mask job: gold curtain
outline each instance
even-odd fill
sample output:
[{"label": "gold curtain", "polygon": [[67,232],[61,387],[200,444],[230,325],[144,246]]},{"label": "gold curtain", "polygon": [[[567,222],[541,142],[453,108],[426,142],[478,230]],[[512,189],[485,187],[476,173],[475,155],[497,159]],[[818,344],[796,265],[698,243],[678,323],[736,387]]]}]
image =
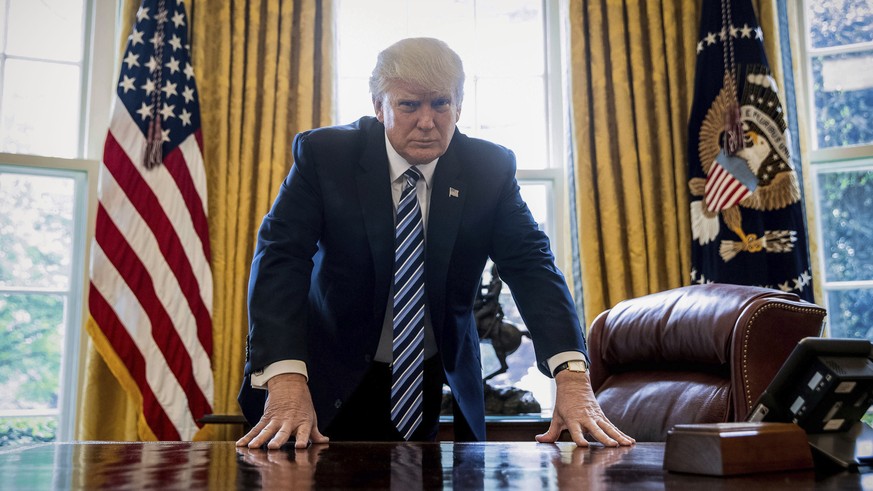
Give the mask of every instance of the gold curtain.
[{"label": "gold curtain", "polygon": [[[242,378],[247,327],[246,299],[248,275],[257,230],[292,162],[290,141],[297,132],[331,123],[332,109],[333,61],[333,16],[331,0],[250,0],[226,2],[191,0],[186,1],[193,63],[200,97],[204,162],[207,178],[209,219],[214,287],[212,364],[215,387],[213,410],[214,414],[239,414],[236,397]],[[137,431],[138,403],[126,394],[92,347],[88,353],[77,438],[87,440],[137,440],[143,438]],[[241,436],[238,426],[208,426],[197,438],[225,440]],[[125,0],[123,8],[125,41],[139,5],[139,0]]]},{"label": "gold curtain", "polygon": [[[683,0],[569,0],[570,76],[574,166],[577,225],[586,323],[621,300],[677,287],[689,283],[691,239],[687,182],[687,124],[692,102],[700,15],[700,3]],[[782,80],[775,0],[755,0],[754,4],[765,36],[765,49],[777,82]]]}]

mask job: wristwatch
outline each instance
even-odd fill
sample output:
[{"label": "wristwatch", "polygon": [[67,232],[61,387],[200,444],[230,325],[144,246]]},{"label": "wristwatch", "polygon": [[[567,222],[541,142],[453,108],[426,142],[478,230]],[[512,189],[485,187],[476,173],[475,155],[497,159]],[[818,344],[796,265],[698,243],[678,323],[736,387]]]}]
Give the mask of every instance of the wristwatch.
[{"label": "wristwatch", "polygon": [[561,364],[556,367],[553,372],[553,377],[565,369],[574,372],[583,373],[587,372],[588,367],[587,363],[583,359],[578,361],[568,361]]}]

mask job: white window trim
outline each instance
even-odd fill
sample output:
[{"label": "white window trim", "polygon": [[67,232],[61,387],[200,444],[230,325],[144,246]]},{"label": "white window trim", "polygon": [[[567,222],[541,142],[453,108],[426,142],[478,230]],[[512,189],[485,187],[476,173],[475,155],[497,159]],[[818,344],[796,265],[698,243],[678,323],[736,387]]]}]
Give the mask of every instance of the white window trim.
[{"label": "white window trim", "polygon": [[[66,298],[63,316],[65,329],[59,383],[57,441],[70,441],[75,437],[77,406],[82,369],[80,361],[84,355],[82,348],[83,331],[81,320],[87,310],[82,300],[88,287],[87,262],[79,258],[86,258],[94,228],[92,208],[96,209],[90,196],[96,196],[97,178],[99,163],[95,161],[12,154],[0,154],[0,171],[28,175],[73,178],[74,184],[73,220],[74,224],[71,258],[71,283],[68,290],[46,289],[33,289],[33,293],[57,294]],[[23,289],[1,288],[0,293],[26,293]],[[26,412],[28,416],[50,415],[53,411]]]},{"label": "white window trim", "polygon": [[813,57],[818,56],[853,53],[873,48],[873,42],[861,43],[836,47],[820,48],[812,48],[806,35],[808,31],[807,6],[810,0],[805,0],[790,12],[796,20],[798,31],[803,38],[803,42],[798,44],[800,48],[799,58],[800,72],[800,84],[795,84],[797,94],[805,103],[805,115],[808,122],[806,133],[808,137],[809,155],[810,166],[837,161],[843,161],[869,158],[873,157],[873,144],[868,144],[834,148],[817,148],[817,130],[815,122],[815,100],[811,89],[812,83],[812,68],[809,60]]},{"label": "white window trim", "polygon": [[798,58],[799,72],[798,81],[795,85],[799,107],[806,119],[805,129],[801,123],[801,130],[806,138],[808,151],[804,160],[804,172],[810,173],[810,178],[804,180],[811,185],[811,192],[807,191],[807,197],[813,200],[812,206],[807,206],[807,210],[812,210],[814,215],[811,228],[815,231],[814,251],[818,274],[816,279],[817,287],[821,289],[821,303],[828,309],[828,297],[830,292],[873,288],[873,280],[847,281],[828,281],[825,274],[827,261],[824,243],[824,230],[820,219],[827,210],[820,209],[819,182],[820,175],[835,172],[858,171],[873,171],[873,144],[868,144],[839,147],[818,148],[818,139],[815,115],[815,98],[812,88],[812,69],[810,59],[815,56],[830,55],[856,52],[873,47],[873,43],[861,43],[836,47],[822,48],[812,48],[807,37],[808,27],[807,6],[811,0],[804,0],[795,4],[789,2],[789,14],[803,40],[796,44],[799,48]]},{"label": "white window trim", "polygon": [[[64,316],[67,327],[60,378],[57,440],[62,441],[74,440],[78,427],[79,396],[84,388],[85,372],[84,361],[90,341],[83,328],[88,317],[87,300],[89,277],[90,248],[95,228],[98,193],[97,185],[100,159],[109,124],[115,91],[120,26],[122,21],[120,0],[86,0],[83,17],[84,51],[81,68],[80,136],[76,153],[89,160],[0,153],[0,162],[9,171],[33,175],[77,175],[74,211],[76,222],[81,226],[73,246],[72,278],[81,280],[71,286]],[[0,0],[0,7],[5,11],[9,3]],[[0,77],[2,77],[2,63],[0,63]]]}]

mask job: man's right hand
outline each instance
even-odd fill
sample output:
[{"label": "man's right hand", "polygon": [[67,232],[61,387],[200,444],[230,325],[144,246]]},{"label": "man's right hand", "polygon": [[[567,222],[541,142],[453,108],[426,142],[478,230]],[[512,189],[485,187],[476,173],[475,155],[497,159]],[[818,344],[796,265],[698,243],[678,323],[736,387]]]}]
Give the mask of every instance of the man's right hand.
[{"label": "man's right hand", "polygon": [[236,446],[260,447],[266,443],[268,449],[278,449],[291,438],[295,439],[295,448],[301,449],[307,447],[309,443],[326,443],[330,440],[318,431],[316,415],[305,376],[298,374],[289,373],[271,377],[267,383],[268,395],[263,416],[258,423],[244,436],[236,442]]}]

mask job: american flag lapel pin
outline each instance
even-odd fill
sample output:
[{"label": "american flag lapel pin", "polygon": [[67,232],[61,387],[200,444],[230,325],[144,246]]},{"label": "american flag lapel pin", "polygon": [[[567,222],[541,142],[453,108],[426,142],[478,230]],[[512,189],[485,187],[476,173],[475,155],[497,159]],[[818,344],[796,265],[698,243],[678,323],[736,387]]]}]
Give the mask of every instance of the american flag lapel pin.
[{"label": "american flag lapel pin", "polygon": [[452,187],[450,187],[449,190],[449,197],[451,197],[455,198],[459,197],[459,190]]}]

